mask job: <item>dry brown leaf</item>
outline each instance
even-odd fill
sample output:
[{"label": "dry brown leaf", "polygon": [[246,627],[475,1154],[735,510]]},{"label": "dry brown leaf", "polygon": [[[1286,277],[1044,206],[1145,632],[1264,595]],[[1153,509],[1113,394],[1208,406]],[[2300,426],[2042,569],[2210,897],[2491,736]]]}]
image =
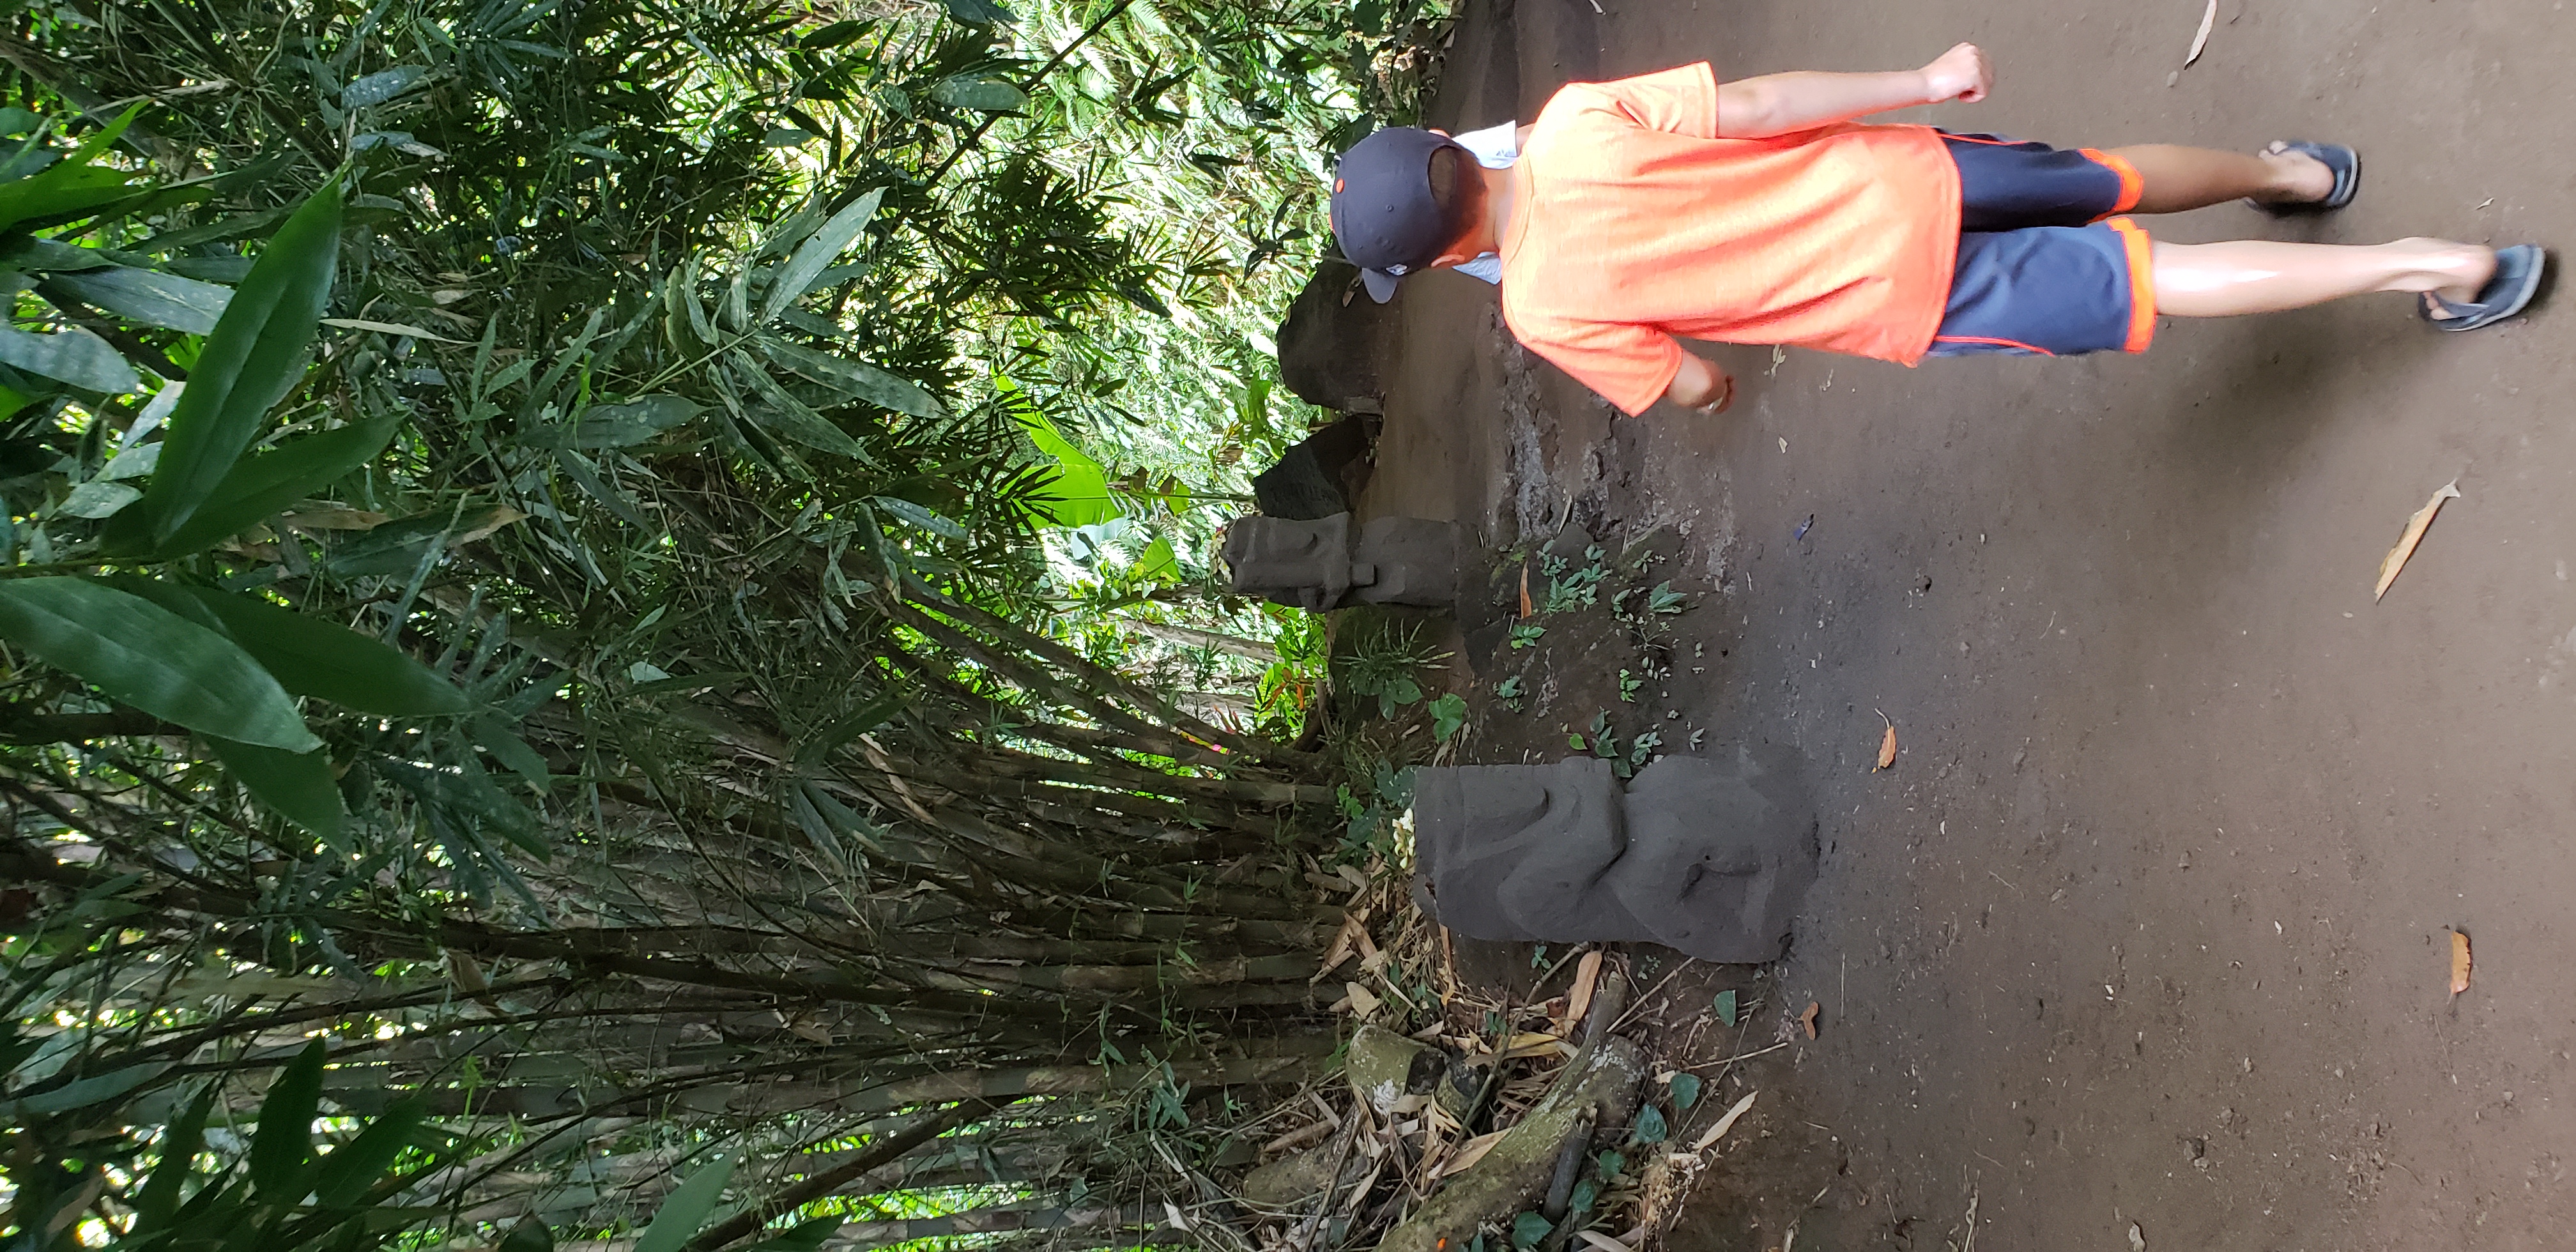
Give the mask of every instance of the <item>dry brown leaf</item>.
[{"label": "dry brown leaf", "polygon": [[1533,603],[1529,587],[1529,565],[1525,559],[1520,573],[1519,592],[1519,616],[1525,619],[1533,615]]},{"label": "dry brown leaf", "polygon": [[1496,1131],[1467,1140],[1439,1169],[1440,1176],[1454,1175],[1471,1167],[1485,1155],[1504,1137],[1505,1131]]},{"label": "dry brown leaf", "polygon": [[1603,952],[1597,948],[1586,953],[1580,958],[1568,1001],[1565,1018],[1570,1027],[1582,1021],[1590,1005],[1602,966]]},{"label": "dry brown leaf", "polygon": [[1706,1132],[1692,1143],[1692,1152],[1703,1151],[1719,1141],[1752,1105],[1758,1092],[1749,1092],[1738,1101]]},{"label": "dry brown leaf", "polygon": [[1319,982],[1337,966],[1352,955],[1355,950],[1358,939],[1367,935],[1364,926],[1358,914],[1347,915],[1328,946],[1315,973],[1310,979],[1310,985]]},{"label": "dry brown leaf", "polygon": [[1818,1037],[1818,1021],[1821,1009],[1819,1003],[1811,1001],[1798,1019],[1808,1038],[1812,1040]]},{"label": "dry brown leaf", "polygon": [[1358,982],[1348,982],[1346,986],[1346,995],[1344,1001],[1355,1016],[1365,1018],[1372,1014],[1382,1003],[1379,997]]},{"label": "dry brown leaf", "polygon": [[1586,1230],[1579,1232],[1579,1237],[1597,1252],[1633,1252],[1628,1245],[1606,1235],[1594,1231]]},{"label": "dry brown leaf", "polygon": [[485,538],[506,526],[527,518],[529,514],[504,506],[493,506],[482,514],[477,523],[456,536],[453,542],[459,546]]},{"label": "dry brown leaf", "polygon": [[2186,69],[2200,57],[2212,33],[2218,9],[2218,0],[2209,0],[2184,64]]},{"label": "dry brown leaf", "polygon": [[284,526],[301,530],[369,530],[389,519],[387,514],[360,510],[333,503],[321,503],[278,517],[277,522]]},{"label": "dry brown leaf", "polygon": [[415,326],[360,319],[322,318],[321,324],[348,329],[362,330],[394,335],[432,340],[437,342],[471,346],[469,341],[448,338]]},{"label": "dry brown leaf", "polygon": [[2455,996],[2464,992],[2470,987],[2472,968],[2470,937],[2463,931],[2452,929],[2451,934],[2451,970],[2450,993]]},{"label": "dry brown leaf", "polygon": [[2400,539],[2383,559],[2374,593],[2374,600],[2382,598],[2414,552],[2445,500],[2461,497],[2456,479],[2434,493],[2428,502],[2411,516]]},{"label": "dry brown leaf", "polygon": [[1898,739],[1891,720],[1881,711],[1880,715],[1887,724],[1879,749],[1873,772],[1892,768],[1898,753]]}]

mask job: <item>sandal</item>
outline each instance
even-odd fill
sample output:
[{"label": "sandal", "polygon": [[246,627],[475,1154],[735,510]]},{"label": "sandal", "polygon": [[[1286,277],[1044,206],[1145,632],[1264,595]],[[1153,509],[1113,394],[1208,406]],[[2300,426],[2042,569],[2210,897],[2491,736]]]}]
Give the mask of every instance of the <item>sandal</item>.
[{"label": "sandal", "polygon": [[2497,249],[2495,273],[2472,302],[2453,302],[2427,291],[2419,305],[2419,316],[2440,331],[2462,332],[2486,327],[2522,312],[2538,291],[2546,266],[2547,254],[2539,246],[2526,244]]},{"label": "sandal", "polygon": [[2360,159],[2356,150],[2348,146],[2300,140],[2276,141],[2265,150],[2272,154],[2295,152],[2316,159],[2332,172],[2334,180],[2329,195],[2320,201],[2266,202],[2247,199],[2246,203],[2262,211],[2276,215],[2290,215],[2329,212],[2346,207],[2356,196],[2360,171]]}]

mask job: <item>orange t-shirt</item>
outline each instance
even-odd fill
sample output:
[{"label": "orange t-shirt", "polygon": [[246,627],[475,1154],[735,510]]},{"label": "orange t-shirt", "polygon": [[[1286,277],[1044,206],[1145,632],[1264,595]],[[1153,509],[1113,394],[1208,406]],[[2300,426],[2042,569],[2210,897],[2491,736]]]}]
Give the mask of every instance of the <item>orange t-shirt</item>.
[{"label": "orange t-shirt", "polygon": [[1931,127],[1843,124],[1764,140],[1717,138],[1717,82],[1706,62],[1611,82],[1566,85],[1539,112],[1515,169],[1517,203],[1503,243],[1501,297],[1505,321],[1522,342],[1632,415],[1656,403],[1678,371],[1683,350],[1673,337],[1802,346],[1912,363],[1926,352],[1944,314],[1961,224],[1958,169]]}]

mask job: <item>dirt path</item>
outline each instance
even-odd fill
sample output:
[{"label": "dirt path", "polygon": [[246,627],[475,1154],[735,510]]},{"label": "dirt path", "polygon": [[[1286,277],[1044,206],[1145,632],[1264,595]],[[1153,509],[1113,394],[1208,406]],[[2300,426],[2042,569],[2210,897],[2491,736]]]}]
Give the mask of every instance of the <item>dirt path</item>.
[{"label": "dirt path", "polygon": [[[1793,743],[1819,767],[1827,866],[1753,1041],[1787,1037],[1789,1010],[1819,1000],[1825,1034],[1775,1056],[1788,1111],[1772,1115],[1814,1177],[1714,1184],[1674,1238],[1682,1249],[1775,1249],[1795,1219],[1801,1248],[1943,1247],[1975,1197],[1980,1249],[2124,1249],[2134,1221],[2152,1250],[2564,1249],[2576,1224],[2576,1093],[2568,1061],[2576,999],[2576,735],[2576,428],[2566,314],[2458,339],[2423,332],[2395,297],[2241,324],[2164,324],[2145,359],[1937,361],[1919,370],[1759,349],[1713,351],[1741,380],[1738,410],[1722,419],[1620,418],[1508,343],[1481,283],[1443,274],[1410,285],[1403,360],[1367,508],[1464,520],[1495,549],[1546,538],[1567,513],[1616,539],[1662,530],[1681,550],[1666,573],[1701,600],[1678,624],[1697,659],[1631,706],[1575,684],[1517,715],[1480,701],[1479,760],[1548,750],[1600,708],[1634,728],[1665,719]],[[1509,0],[1470,12],[1432,120],[1462,126],[1527,116],[1555,84],[1711,57],[1726,74],[1911,66],[1968,37],[1997,57],[1997,97],[1922,119],[2076,145],[2168,140],[2250,148],[2279,135],[2351,141],[2369,160],[2360,204],[2329,222],[2279,225],[2237,206],[2149,223],[2178,241],[2253,235],[2365,242],[2414,232],[2576,246],[2576,178],[2556,154],[2576,149],[2566,78],[2576,19],[2546,0],[2224,0],[2207,54],[2174,83],[2201,1],[1869,5],[1846,0],[1600,0]],[[2407,515],[2454,476],[2461,488],[2400,582],[2375,605],[2371,577]],[[2475,987],[2447,998],[2447,925],[2475,935]],[[1894,772],[1871,775],[1878,709],[1895,719],[1905,750]],[[1480,692],[1515,661],[1479,636]]]}]

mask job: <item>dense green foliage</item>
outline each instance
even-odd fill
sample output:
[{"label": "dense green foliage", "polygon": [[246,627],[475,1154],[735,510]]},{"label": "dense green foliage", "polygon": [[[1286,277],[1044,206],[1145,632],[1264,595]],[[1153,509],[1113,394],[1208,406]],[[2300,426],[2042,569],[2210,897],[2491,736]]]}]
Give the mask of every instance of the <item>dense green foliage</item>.
[{"label": "dense green foliage", "polygon": [[1378,6],[1107,2],[846,7],[480,0],[188,5],[142,2],[18,10],[1,42],[0,262],[16,303],[0,342],[0,673],[0,883],[0,1240],[15,1247],[358,1248],[399,1240],[529,1248],[625,1230],[662,1252],[785,1239],[860,1248],[933,1237],[1130,1244],[1204,1198],[1194,1163],[1221,1145],[1230,1086],[1293,1075],[1333,1048],[1306,983],[1337,914],[1311,898],[1298,852],[1339,826],[1326,758],[1291,746],[1318,661],[1311,628],[1214,595],[1210,543],[1253,469],[1305,430],[1271,395],[1264,332],[1319,245],[1321,169],[1367,113],[1402,112],[1419,20]]}]

